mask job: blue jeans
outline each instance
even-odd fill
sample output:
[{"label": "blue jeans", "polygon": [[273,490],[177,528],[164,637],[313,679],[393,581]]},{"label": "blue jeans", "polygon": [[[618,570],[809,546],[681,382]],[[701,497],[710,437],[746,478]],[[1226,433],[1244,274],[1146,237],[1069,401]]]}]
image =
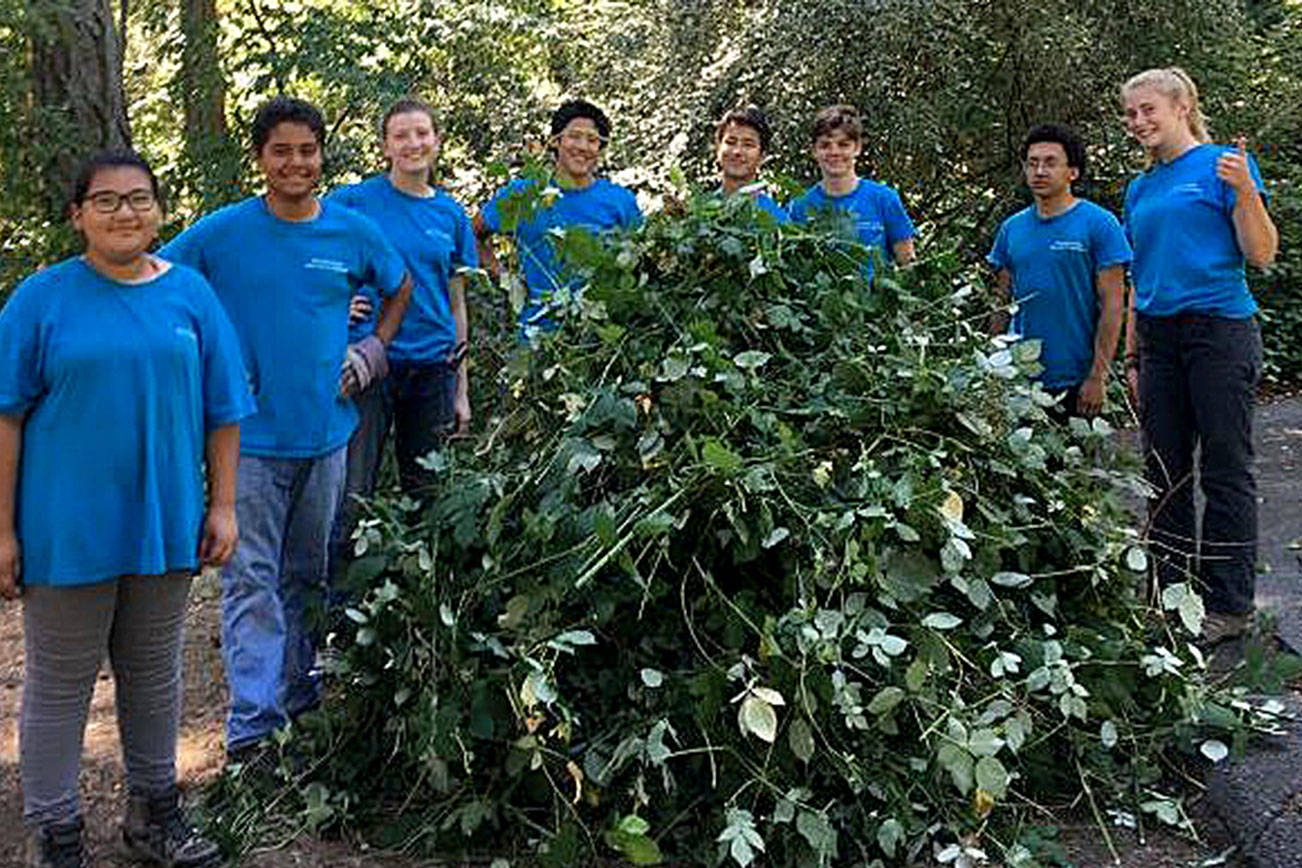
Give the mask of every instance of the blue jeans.
[{"label": "blue jeans", "polygon": [[358,497],[367,498],[374,494],[390,425],[394,431],[397,466],[402,490],[413,497],[421,497],[433,483],[432,472],[420,466],[416,460],[440,446],[454,424],[456,369],[446,362],[418,364],[393,362],[388,377],[372,385],[356,398],[360,422],[349,442],[345,491],[331,535],[331,572],[334,583],[338,584],[351,557],[352,534],[359,518]]},{"label": "blue jeans", "polygon": [[305,617],[309,602],[325,600],[328,560],[327,543],[343,486],[346,450],[342,447],[326,455],[310,459],[280,459],[242,455],[239,460],[236,511],[240,534],[238,549],[222,572],[222,642],[230,695],[230,710],[227,723],[227,748],[232,751],[261,739],[319,702],[319,681],[314,671],[315,643]]},{"label": "blue jeans", "polygon": [[[1163,584],[1191,579],[1201,592],[1208,611],[1239,614],[1253,609],[1257,536],[1257,504],[1253,465],[1252,424],[1255,388],[1262,367],[1259,327],[1253,319],[1238,320],[1202,314],[1150,317],[1138,316],[1140,363],[1139,396],[1147,475],[1156,492],[1150,503],[1150,540],[1157,564],[1157,579]],[[1195,446],[1199,455],[1198,477],[1206,500],[1200,535],[1196,529],[1193,484]]]}]

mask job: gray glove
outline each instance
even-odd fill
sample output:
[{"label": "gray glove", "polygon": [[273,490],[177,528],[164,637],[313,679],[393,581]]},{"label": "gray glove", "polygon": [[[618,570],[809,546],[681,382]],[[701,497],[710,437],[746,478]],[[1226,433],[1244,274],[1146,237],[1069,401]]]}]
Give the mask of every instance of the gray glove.
[{"label": "gray glove", "polygon": [[340,385],[340,394],[345,396],[359,394],[374,382],[386,376],[388,372],[388,364],[384,345],[377,336],[371,335],[348,346],[346,356],[341,366]]}]

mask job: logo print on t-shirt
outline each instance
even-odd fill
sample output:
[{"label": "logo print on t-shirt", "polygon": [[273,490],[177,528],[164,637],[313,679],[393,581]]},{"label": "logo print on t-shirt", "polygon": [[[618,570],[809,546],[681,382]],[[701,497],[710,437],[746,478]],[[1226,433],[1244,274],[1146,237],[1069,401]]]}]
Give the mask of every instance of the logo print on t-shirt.
[{"label": "logo print on t-shirt", "polygon": [[330,271],[340,273],[348,273],[348,268],[346,264],[342,262],[318,257],[313,257],[304,266],[309,269]]},{"label": "logo print on t-shirt", "polygon": [[1056,240],[1050,243],[1050,250],[1081,253],[1087,252],[1086,246],[1082,242],[1071,240]]}]

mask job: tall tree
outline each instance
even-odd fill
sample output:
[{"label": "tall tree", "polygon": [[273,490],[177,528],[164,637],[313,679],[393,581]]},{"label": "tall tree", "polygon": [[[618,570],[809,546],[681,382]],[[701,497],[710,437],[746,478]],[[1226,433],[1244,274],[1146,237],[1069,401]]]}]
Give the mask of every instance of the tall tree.
[{"label": "tall tree", "polygon": [[183,47],[179,82],[184,113],[184,151],[189,170],[202,199],[202,208],[208,209],[238,194],[240,163],[238,145],[228,137],[225,109],[226,84],[220,64],[219,21],[215,0],[180,0]]},{"label": "tall tree", "polygon": [[82,157],[91,149],[128,147],[131,141],[122,82],[122,42],[115,24],[111,0],[32,0],[27,6],[35,137],[43,179],[43,197],[51,215],[58,212]]}]

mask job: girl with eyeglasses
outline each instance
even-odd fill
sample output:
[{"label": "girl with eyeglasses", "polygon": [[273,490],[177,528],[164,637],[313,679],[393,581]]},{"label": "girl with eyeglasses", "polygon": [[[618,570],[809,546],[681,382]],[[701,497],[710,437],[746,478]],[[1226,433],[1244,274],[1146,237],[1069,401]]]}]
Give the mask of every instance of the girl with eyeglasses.
[{"label": "girl with eyeglasses", "polygon": [[175,763],[181,692],[182,632],[191,577],[203,565],[219,565],[229,557],[238,538],[233,505],[240,419],[254,411],[235,334],[211,288],[196,272],[150,254],[164,206],[151,167],[132,152],[110,152],[92,157],[76,181],[68,214],[85,241],[85,253],[40,271],[21,283],[0,312],[0,595],[23,602],[25,677],[19,728],[24,820],[29,830],[26,866],[85,866],[77,782],[87,713],[99,666],[106,652],[112,669],[128,794],[122,844],[134,856],[168,866],[207,866],[219,862],[217,847],[188,826],[179,804]]}]

